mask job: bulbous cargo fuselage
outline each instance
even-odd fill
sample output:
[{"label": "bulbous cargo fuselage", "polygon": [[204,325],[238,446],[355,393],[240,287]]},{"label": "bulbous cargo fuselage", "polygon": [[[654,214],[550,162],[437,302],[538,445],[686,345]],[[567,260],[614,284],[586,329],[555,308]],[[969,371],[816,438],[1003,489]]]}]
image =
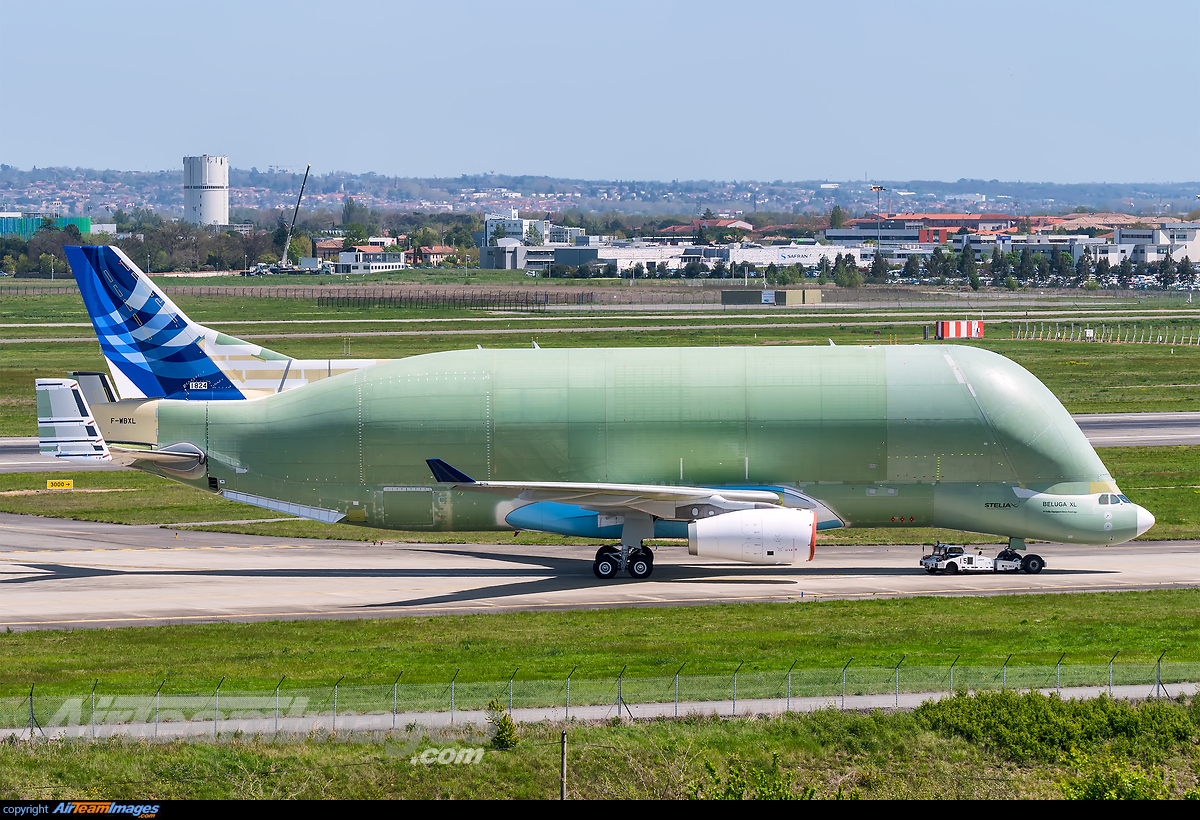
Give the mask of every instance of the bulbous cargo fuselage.
[{"label": "bulbous cargo fuselage", "polygon": [[[207,476],[201,485],[347,513],[346,520],[383,528],[464,530],[530,528],[519,501],[441,487],[433,482],[425,459],[440,458],[476,479],[737,487],[792,488],[826,505],[847,526],[946,527],[1005,536],[1091,544],[1120,543],[1134,537],[1154,520],[1138,506],[1118,501],[1119,489],[1059,400],[1025,369],[998,354],[966,346],[921,345],[869,347],[779,347],[466,350],[389,361],[262,399],[232,402],[157,401],[157,445],[191,442],[207,453]],[[585,510],[568,531],[607,537],[603,521]],[[660,521],[659,534],[677,536],[678,522]],[[588,520],[595,533],[579,531],[579,520]]]}]

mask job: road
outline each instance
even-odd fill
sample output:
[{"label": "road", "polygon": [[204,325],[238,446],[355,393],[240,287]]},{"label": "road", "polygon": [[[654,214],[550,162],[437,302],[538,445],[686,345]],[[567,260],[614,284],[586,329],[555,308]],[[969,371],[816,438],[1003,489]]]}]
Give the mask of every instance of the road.
[{"label": "road", "polygon": [[[1095,447],[1179,445],[1200,445],[1200,412],[1077,415],[1073,417]],[[65,463],[40,455],[36,438],[29,437],[0,438],[0,473],[46,472],[59,471],[82,472],[96,470],[119,470],[125,468],[108,465],[81,465]]]},{"label": "road", "polygon": [[1107,548],[1038,544],[1048,568],[1036,576],[1023,573],[931,576],[918,567],[922,546],[818,547],[815,561],[790,567],[764,567],[691,558],[682,546],[659,549],[652,578],[638,582],[622,576],[607,582],[596,579],[590,570],[595,547],[546,547],[505,544],[459,545],[326,541],[188,531],[0,514],[0,629],[91,628],[179,623],[321,618],[366,618],[508,611],[846,599],[927,595],[987,595],[1196,587],[1200,582],[1200,542],[1142,542]]}]

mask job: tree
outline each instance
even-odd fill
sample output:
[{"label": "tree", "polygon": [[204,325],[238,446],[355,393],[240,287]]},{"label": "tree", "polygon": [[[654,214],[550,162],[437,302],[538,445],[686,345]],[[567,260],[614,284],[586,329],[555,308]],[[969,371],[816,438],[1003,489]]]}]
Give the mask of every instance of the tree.
[{"label": "tree", "polygon": [[1094,276],[1097,283],[1103,288],[1108,288],[1111,283],[1111,265],[1107,258],[1103,258],[1096,264]]},{"label": "tree", "polygon": [[356,202],[351,196],[347,195],[344,199],[342,215],[342,225],[345,226],[351,223],[367,223],[370,219],[370,213],[368,208]]},{"label": "tree", "polygon": [[840,254],[835,261],[834,272],[834,281],[839,287],[856,288],[862,284],[862,277],[854,261],[853,255],[847,254],[844,259]]},{"label": "tree", "polygon": [[838,205],[834,205],[829,215],[829,224],[831,228],[839,229],[844,227],[846,220],[846,215],[843,209]]},{"label": "tree", "polygon": [[503,222],[499,222],[495,226],[491,235],[488,239],[489,246],[496,246],[499,240],[507,238],[507,231]]},{"label": "tree", "polygon": [[916,254],[912,254],[907,259],[904,266],[904,275],[906,279],[914,280],[919,278],[920,274],[920,263]]},{"label": "tree", "polygon": [[1186,287],[1191,288],[1195,283],[1197,276],[1196,270],[1189,257],[1185,255],[1178,264],[1176,270],[1176,275],[1180,283]]},{"label": "tree", "polygon": [[885,280],[888,273],[888,265],[881,252],[877,251],[875,252],[870,270],[870,276],[877,280]]},{"label": "tree", "polygon": [[1175,265],[1168,252],[1161,261],[1160,260],[1156,274],[1156,278],[1160,286],[1164,289],[1170,288],[1176,281]]},{"label": "tree", "polygon": [[818,264],[818,284],[823,285],[829,281],[829,277],[831,270],[831,264],[829,258],[826,256],[822,255]]},{"label": "tree", "polygon": [[525,236],[524,244],[528,246],[542,246],[544,243],[541,231],[535,226],[531,224],[528,229]]},{"label": "tree", "polygon": [[963,250],[958,261],[958,271],[963,277],[969,281],[973,278],[978,281],[976,265],[975,251],[969,242],[964,242]]},{"label": "tree", "polygon": [[1120,288],[1125,289],[1130,287],[1134,273],[1133,272],[1133,264],[1127,255],[1120,263],[1117,268],[1117,281]]},{"label": "tree", "polygon": [[943,270],[945,259],[942,249],[937,247],[926,262],[927,271],[930,278],[938,278],[943,276]]},{"label": "tree", "polygon": [[1075,268],[1075,283],[1076,287],[1082,287],[1091,279],[1092,259],[1090,250],[1085,248],[1085,252],[1076,263]]},{"label": "tree", "polygon": [[1036,272],[1036,268],[1032,258],[1032,252],[1028,246],[1022,249],[1019,263],[1017,267],[1017,279],[1020,283],[1025,284],[1034,278]]},{"label": "tree", "polygon": [[990,260],[990,271],[993,287],[999,287],[1004,286],[1004,281],[1008,273],[1007,266],[1000,251],[999,246],[993,246],[993,251]]}]

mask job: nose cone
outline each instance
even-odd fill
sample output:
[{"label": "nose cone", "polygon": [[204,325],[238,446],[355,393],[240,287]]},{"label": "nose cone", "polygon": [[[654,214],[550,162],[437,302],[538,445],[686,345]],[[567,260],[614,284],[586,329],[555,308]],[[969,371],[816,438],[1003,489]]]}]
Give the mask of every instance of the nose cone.
[{"label": "nose cone", "polygon": [[1136,533],[1139,536],[1149,530],[1155,523],[1155,517],[1147,510],[1139,505],[1136,505],[1137,510],[1136,515]]}]

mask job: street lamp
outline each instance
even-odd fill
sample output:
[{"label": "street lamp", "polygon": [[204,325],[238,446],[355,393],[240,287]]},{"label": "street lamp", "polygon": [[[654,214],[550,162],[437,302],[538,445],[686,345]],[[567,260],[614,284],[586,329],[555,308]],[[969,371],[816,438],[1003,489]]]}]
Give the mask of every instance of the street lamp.
[{"label": "street lamp", "polygon": [[877,254],[881,255],[881,232],[882,216],[880,212],[880,198],[882,192],[888,190],[884,186],[874,185],[870,187],[877,195]]}]

